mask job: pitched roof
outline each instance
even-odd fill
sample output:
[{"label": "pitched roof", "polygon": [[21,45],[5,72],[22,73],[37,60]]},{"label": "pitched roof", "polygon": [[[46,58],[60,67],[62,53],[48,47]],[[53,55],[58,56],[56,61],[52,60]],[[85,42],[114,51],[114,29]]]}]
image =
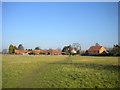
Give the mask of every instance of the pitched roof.
[{"label": "pitched roof", "polygon": [[57,50],[53,50],[52,53],[57,54],[61,54],[61,51]]},{"label": "pitched roof", "polygon": [[43,52],[45,51],[43,50],[34,50],[34,52],[38,53]]},{"label": "pitched roof", "polygon": [[20,54],[21,52],[21,54],[25,52],[19,50],[15,50],[15,53]]},{"label": "pitched roof", "polygon": [[24,50],[24,52],[27,52],[29,50]]},{"label": "pitched roof", "polygon": [[49,49],[47,50],[45,51],[47,52],[54,53],[55,54],[59,54],[57,53],[61,54],[61,51],[60,51],[56,49],[52,50],[54,49]]},{"label": "pitched roof", "polygon": [[27,51],[27,53],[32,53],[32,51]]},{"label": "pitched roof", "polygon": [[45,51],[49,52],[52,52],[54,50],[51,49],[49,49]]},{"label": "pitched roof", "polygon": [[89,48],[88,51],[98,51],[103,47],[101,46],[93,46]]},{"label": "pitched roof", "polygon": [[60,52],[57,50],[53,50],[53,52]]}]

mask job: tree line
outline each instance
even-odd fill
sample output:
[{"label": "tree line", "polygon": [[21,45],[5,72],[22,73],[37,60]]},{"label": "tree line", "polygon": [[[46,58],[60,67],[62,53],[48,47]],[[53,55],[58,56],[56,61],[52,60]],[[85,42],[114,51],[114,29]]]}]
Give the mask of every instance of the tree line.
[{"label": "tree line", "polygon": [[[61,51],[63,55],[78,55],[76,54],[81,55],[79,54],[83,55],[87,55],[87,53],[86,52],[82,52],[81,47],[79,43],[73,43],[72,45],[64,46],[62,50]],[[110,52],[106,55],[111,56],[120,56],[120,44],[117,44],[112,47],[113,48],[108,49],[108,52]],[[9,45],[9,49],[8,53],[10,54],[14,54],[15,52],[15,50],[25,51],[24,50],[32,51],[32,49],[24,49],[23,45],[21,44],[17,45],[19,46],[17,47],[11,44]],[[41,50],[41,48],[37,46],[37,48],[36,46],[34,50]],[[73,49],[77,52],[75,53],[70,51]],[[96,46],[100,46],[97,42],[96,45]],[[5,50],[2,51],[5,52]],[[104,52],[103,55],[105,55]],[[5,54],[4,52],[3,54]]]},{"label": "tree line", "polygon": [[[14,46],[15,45],[10,44],[9,48],[9,52],[7,53],[12,54],[16,53],[15,52],[15,50],[25,51],[24,50],[32,51],[32,49],[24,49],[23,45],[21,44],[18,45],[18,47]],[[35,47],[35,50],[41,50],[40,47],[36,46],[38,47]]]}]

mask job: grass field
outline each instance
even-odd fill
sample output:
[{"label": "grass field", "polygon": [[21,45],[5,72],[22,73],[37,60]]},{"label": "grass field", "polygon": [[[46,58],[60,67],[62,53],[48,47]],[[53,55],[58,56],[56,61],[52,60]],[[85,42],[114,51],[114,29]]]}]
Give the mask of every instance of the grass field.
[{"label": "grass field", "polygon": [[118,76],[120,75],[120,72],[118,72],[118,68],[120,67],[118,64],[118,58],[116,57],[104,57],[84,56],[24,56],[6,55],[8,56],[3,56],[2,67],[2,87],[5,88],[118,88],[120,87],[119,84]]}]

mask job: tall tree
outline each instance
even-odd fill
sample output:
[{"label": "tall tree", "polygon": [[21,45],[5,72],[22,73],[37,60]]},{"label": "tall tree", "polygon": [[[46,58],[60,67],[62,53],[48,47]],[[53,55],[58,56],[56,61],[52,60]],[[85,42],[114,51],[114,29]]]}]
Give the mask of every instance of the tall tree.
[{"label": "tall tree", "polygon": [[61,48],[58,47],[57,50],[61,51]]},{"label": "tall tree", "polygon": [[17,51],[17,47],[15,46],[13,46],[13,52],[14,54],[16,49]]},{"label": "tall tree", "polygon": [[18,49],[19,50],[23,51],[24,49],[23,45],[21,44],[19,44]]},{"label": "tall tree", "polygon": [[73,43],[72,46],[74,49],[81,50],[81,45],[78,43]]},{"label": "tall tree", "polygon": [[111,54],[115,56],[120,56],[120,45],[114,45],[111,51]]},{"label": "tall tree", "polygon": [[68,46],[64,46],[64,49],[63,47],[62,52],[64,52],[64,54],[69,55],[71,52],[72,46],[70,45]]},{"label": "tall tree", "polygon": [[14,46],[11,44],[10,43],[9,50],[9,54],[15,53],[14,52]]}]

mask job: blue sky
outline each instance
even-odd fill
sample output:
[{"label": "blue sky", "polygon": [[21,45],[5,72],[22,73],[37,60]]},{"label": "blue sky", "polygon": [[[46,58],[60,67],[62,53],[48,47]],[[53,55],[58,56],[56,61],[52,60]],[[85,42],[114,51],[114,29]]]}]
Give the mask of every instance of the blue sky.
[{"label": "blue sky", "polygon": [[66,45],[68,45],[76,42],[81,44],[83,50],[85,50],[96,43],[98,43],[103,46],[108,47],[112,47],[113,45],[118,43],[118,3],[116,2],[64,2],[15,2],[3,2],[2,10],[2,14],[3,22],[2,20],[3,26],[3,49],[8,48],[10,44],[12,44],[18,46],[19,44],[23,44],[25,48],[30,48],[34,49],[36,46],[40,46],[43,49],[47,49],[51,48],[55,49],[59,47],[62,48]]}]

